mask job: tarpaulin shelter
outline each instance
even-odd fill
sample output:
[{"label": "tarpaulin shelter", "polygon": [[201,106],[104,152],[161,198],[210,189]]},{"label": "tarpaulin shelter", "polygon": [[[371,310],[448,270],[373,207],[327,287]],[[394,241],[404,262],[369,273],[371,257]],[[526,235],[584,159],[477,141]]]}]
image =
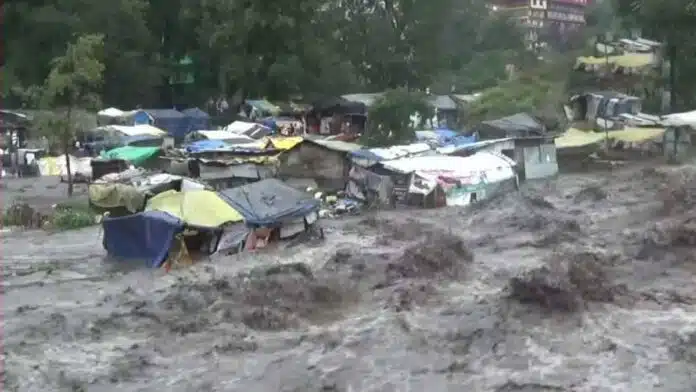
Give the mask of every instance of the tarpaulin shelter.
[{"label": "tarpaulin shelter", "polygon": [[188,121],[188,132],[210,129],[211,127],[211,118],[209,114],[198,108],[189,108],[182,111],[182,113],[187,117]]},{"label": "tarpaulin shelter", "polygon": [[544,136],[545,132],[545,127],[542,123],[532,116],[526,113],[518,113],[513,115],[494,120],[484,121],[474,129],[479,132],[480,139],[491,139],[511,137],[521,137]]},{"label": "tarpaulin shelter", "polygon": [[261,181],[235,188],[220,191],[221,196],[231,204],[243,217],[248,226],[255,227],[276,227],[281,226],[286,222],[305,217],[319,209],[319,201],[302,192],[301,192],[277,179],[266,179]]},{"label": "tarpaulin shelter", "polygon": [[173,109],[146,109],[141,111],[143,111],[151,117],[155,126],[166,131],[171,136],[175,138],[183,138],[190,130],[188,117],[182,113]]},{"label": "tarpaulin shelter", "polygon": [[101,159],[118,159],[128,161],[135,165],[141,165],[150,160],[157,157],[162,150],[160,147],[147,147],[123,146],[101,153]]},{"label": "tarpaulin shelter", "polygon": [[225,127],[224,130],[237,134],[247,136],[257,140],[267,136],[269,136],[273,133],[272,129],[260,124],[249,122],[239,121],[235,121]]},{"label": "tarpaulin shelter", "polygon": [[242,215],[234,209],[228,201],[219,196],[216,192],[205,190],[192,190],[181,192],[171,190],[159,194],[148,200],[145,211],[156,211],[165,212],[177,218],[183,222],[188,226],[211,229],[219,227],[226,223],[233,223],[243,221]]},{"label": "tarpaulin shelter", "polygon": [[105,216],[102,222],[103,230],[103,246],[109,255],[121,259],[142,261],[149,267],[159,267],[165,261],[177,235],[183,231],[184,223],[176,217],[162,211],[148,211],[121,217],[113,217]]}]

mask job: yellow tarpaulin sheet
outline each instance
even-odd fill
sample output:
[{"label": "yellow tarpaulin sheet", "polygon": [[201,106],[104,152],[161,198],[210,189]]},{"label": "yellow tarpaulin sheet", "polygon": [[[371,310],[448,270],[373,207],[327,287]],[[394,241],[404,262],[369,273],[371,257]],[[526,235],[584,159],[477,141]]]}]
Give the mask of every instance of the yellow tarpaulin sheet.
[{"label": "yellow tarpaulin sheet", "polygon": [[303,137],[278,137],[274,138],[269,138],[269,146],[281,150],[287,150],[291,149],[303,141]]},{"label": "yellow tarpaulin sheet", "polygon": [[[563,134],[559,137],[555,139],[555,144],[557,148],[571,148],[588,146],[602,141],[606,139],[606,134],[602,132],[582,131],[574,128],[570,128]],[[664,135],[665,129],[661,128],[627,128],[622,130],[610,131],[608,133],[609,139],[625,142],[635,143],[639,143],[660,138]]]},{"label": "yellow tarpaulin sheet", "polygon": [[664,135],[666,129],[658,128],[627,128],[623,130],[613,131],[609,131],[609,137],[612,139],[624,142],[634,142],[638,143],[660,138]]},{"label": "yellow tarpaulin sheet", "polygon": [[598,143],[604,140],[605,136],[603,133],[587,132],[579,130],[574,128],[570,128],[563,134],[559,137],[555,139],[555,144],[557,148],[571,148],[587,146]]},{"label": "yellow tarpaulin sheet", "polygon": [[654,54],[636,53],[633,53],[616,56],[609,56],[608,59],[604,57],[577,57],[577,64],[598,65],[602,65],[608,63],[615,66],[626,67],[642,67],[652,65],[655,59]]},{"label": "yellow tarpaulin sheet", "polygon": [[193,226],[209,228],[218,227],[225,223],[232,222],[238,222],[243,220],[242,216],[216,193],[211,191],[203,190],[193,190],[181,192],[170,190],[157,195],[149,200],[146,207],[146,211],[160,211],[168,213],[179,218],[188,225]]}]

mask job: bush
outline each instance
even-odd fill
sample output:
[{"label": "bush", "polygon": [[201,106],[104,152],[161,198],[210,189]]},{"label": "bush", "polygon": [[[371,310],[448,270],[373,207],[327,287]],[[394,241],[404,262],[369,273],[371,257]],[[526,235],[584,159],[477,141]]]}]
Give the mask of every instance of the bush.
[{"label": "bush", "polygon": [[68,230],[81,228],[95,224],[95,214],[86,202],[72,200],[65,203],[58,204],[50,213],[44,214],[36,210],[26,203],[22,202],[17,202],[10,206],[7,210],[2,213],[1,220],[2,226],[6,227],[11,226],[20,227],[26,229],[45,229],[49,228],[59,230]]},{"label": "bush", "polygon": [[95,216],[89,209],[72,209],[64,209],[56,210],[50,222],[51,222],[53,228],[61,230],[69,230],[82,228],[95,224]]}]

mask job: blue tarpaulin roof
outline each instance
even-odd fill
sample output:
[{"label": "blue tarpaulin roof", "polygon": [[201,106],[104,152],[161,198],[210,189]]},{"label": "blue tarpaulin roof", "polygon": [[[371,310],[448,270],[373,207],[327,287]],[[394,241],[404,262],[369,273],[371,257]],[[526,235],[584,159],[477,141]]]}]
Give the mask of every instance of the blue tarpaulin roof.
[{"label": "blue tarpaulin roof", "polygon": [[199,152],[212,151],[224,149],[229,149],[229,145],[221,140],[200,140],[187,144],[185,148],[187,152]]},{"label": "blue tarpaulin roof", "polygon": [[173,109],[144,109],[143,111],[149,114],[153,118],[155,126],[163,130],[167,131],[169,135],[178,138],[184,137],[190,130],[189,118],[182,113]]},{"label": "blue tarpaulin roof", "polygon": [[441,147],[450,144],[455,143],[455,139],[459,143],[466,142],[470,143],[476,141],[475,136],[472,141],[471,138],[454,131],[450,129],[437,129],[433,131],[416,131],[416,139],[419,141],[430,141],[436,144]]},{"label": "blue tarpaulin roof", "polygon": [[211,119],[209,115],[201,109],[197,108],[191,108],[185,109],[182,113],[187,117],[188,121],[188,128],[187,132],[210,129],[211,125]]},{"label": "blue tarpaulin roof", "polygon": [[122,217],[105,217],[102,222],[103,228],[103,245],[108,254],[119,259],[138,261],[142,261],[150,267],[159,267],[165,260],[174,240],[176,234],[182,231],[185,224],[177,218],[167,213],[156,211],[148,211]]},{"label": "blue tarpaulin roof", "polygon": [[304,193],[276,179],[267,179],[258,182],[234,188],[224,190],[218,193],[226,199],[243,217],[248,226],[279,226],[285,221],[304,217],[319,208],[319,201]]},{"label": "blue tarpaulin roof", "polygon": [[210,116],[204,111],[198,108],[190,108],[183,110],[181,113],[188,117],[197,118],[210,119]]}]

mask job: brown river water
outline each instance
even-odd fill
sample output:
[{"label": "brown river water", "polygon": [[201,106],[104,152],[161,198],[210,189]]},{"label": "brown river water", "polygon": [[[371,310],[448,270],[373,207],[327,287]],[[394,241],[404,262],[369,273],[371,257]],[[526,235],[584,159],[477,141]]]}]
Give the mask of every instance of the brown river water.
[{"label": "brown river water", "polygon": [[166,391],[343,392],[438,391],[527,392],[562,391],[584,392],[627,391],[693,392],[696,388],[696,177],[690,168],[664,167],[623,169],[604,173],[565,175],[553,180],[527,185],[521,192],[482,202],[471,208],[372,212],[361,216],[325,221],[325,242],[290,245],[260,253],[216,258],[166,273],[105,261],[98,228],[53,234],[3,231],[2,237],[4,386],[9,391]]}]

